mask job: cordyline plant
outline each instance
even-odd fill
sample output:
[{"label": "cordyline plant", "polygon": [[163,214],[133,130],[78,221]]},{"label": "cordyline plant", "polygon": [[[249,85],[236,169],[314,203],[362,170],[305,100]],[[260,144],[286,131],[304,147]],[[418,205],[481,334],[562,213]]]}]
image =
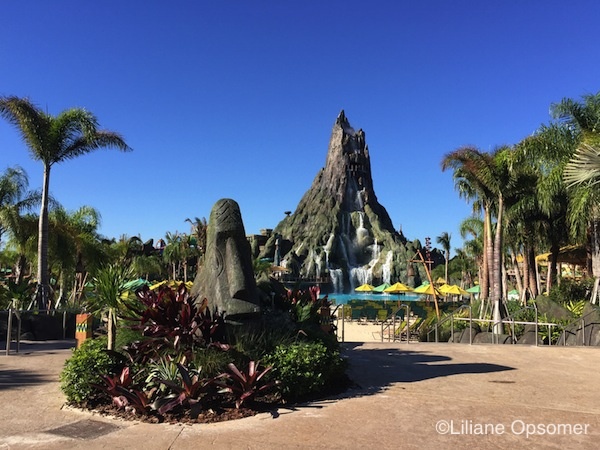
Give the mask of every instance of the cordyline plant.
[{"label": "cordyline plant", "polygon": [[180,376],[179,383],[169,380],[158,380],[175,393],[158,400],[155,404],[160,414],[164,414],[179,406],[190,408],[200,402],[202,395],[211,391],[216,391],[216,381],[221,378],[225,377],[225,373],[216,377],[208,378],[200,378],[199,373],[194,373],[185,366],[178,362],[177,366]]},{"label": "cordyline plant", "polygon": [[226,383],[218,382],[223,387],[220,392],[224,393],[227,392],[231,393],[235,396],[236,408],[239,408],[245,401],[253,398],[259,393],[268,390],[281,382],[277,381],[267,381],[262,378],[273,368],[271,366],[259,372],[259,362],[250,361],[248,367],[248,372],[241,372],[233,363],[228,364],[228,373],[223,374],[226,378]]},{"label": "cordyline plant", "polygon": [[142,307],[131,307],[137,317],[129,320],[135,320],[140,322],[131,328],[141,330],[145,340],[131,344],[126,350],[131,355],[139,362],[144,362],[166,352],[173,352],[190,358],[195,347],[215,347],[226,351],[230,347],[226,344],[225,325],[223,315],[216,312],[211,315],[206,298],[198,307],[194,297],[190,297],[187,289],[183,283],[175,290],[168,287],[161,287],[156,293],[145,286],[136,292],[136,296]]},{"label": "cordyline plant", "polygon": [[119,408],[127,410],[137,414],[148,414],[153,408],[150,399],[153,392],[147,393],[145,391],[135,388],[129,367],[125,366],[122,370],[120,374],[113,376],[103,375],[104,386],[99,385],[95,385],[95,387],[107,393],[112,399],[113,404]]},{"label": "cordyline plant", "polygon": [[311,322],[318,324],[320,320],[319,312],[322,307],[328,307],[331,305],[327,296],[319,299],[320,289],[318,286],[312,286],[305,290],[296,289],[287,291],[287,301],[290,306],[290,312],[294,320],[298,323],[306,323]]}]

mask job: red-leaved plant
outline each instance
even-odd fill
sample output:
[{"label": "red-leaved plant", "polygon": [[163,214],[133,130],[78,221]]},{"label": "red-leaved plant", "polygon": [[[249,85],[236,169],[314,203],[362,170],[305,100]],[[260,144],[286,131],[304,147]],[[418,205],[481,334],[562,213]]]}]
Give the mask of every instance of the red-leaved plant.
[{"label": "red-leaved plant", "polygon": [[269,367],[259,372],[259,362],[250,361],[248,367],[248,372],[241,372],[233,363],[228,364],[228,373],[223,374],[226,378],[226,383],[219,383],[222,387],[221,392],[227,392],[231,393],[235,396],[236,408],[240,408],[244,401],[254,398],[259,393],[267,390],[280,383],[277,380],[267,381],[262,378],[273,368]]}]

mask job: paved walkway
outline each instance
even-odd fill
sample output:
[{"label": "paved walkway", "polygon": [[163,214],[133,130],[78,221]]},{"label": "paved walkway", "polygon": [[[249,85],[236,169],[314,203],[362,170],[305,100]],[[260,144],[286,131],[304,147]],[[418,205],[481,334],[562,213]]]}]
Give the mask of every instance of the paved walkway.
[{"label": "paved walkway", "polygon": [[126,422],[63,408],[64,398],[59,390],[58,376],[65,359],[69,357],[72,342],[23,343],[19,355],[0,356],[0,449],[149,449],[246,448],[250,449],[425,448],[515,448],[596,449],[600,444],[600,348],[561,348],[448,344],[348,343],[343,345],[351,366],[351,376],[360,386],[339,397],[236,421],[216,424],[188,426]]}]

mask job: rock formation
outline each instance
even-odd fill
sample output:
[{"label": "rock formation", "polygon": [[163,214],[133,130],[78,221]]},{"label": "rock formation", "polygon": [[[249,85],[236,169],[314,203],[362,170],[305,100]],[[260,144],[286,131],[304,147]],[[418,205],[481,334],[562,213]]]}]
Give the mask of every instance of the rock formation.
[{"label": "rock formation", "polygon": [[233,199],[221,199],[213,206],[208,223],[205,260],[195,280],[191,290],[191,296],[197,296],[196,302],[202,302],[204,298],[208,299],[208,304],[212,312],[215,308],[225,315],[225,320],[230,323],[238,323],[255,318],[260,313],[258,293],[254,276],[250,246],[246,238],[244,227],[239,206]]},{"label": "rock formation", "polygon": [[325,167],[319,171],[310,188],[304,195],[293,214],[289,215],[279,223],[260,256],[274,259],[281,257],[281,263],[297,276],[310,279],[330,277],[329,290],[337,292],[350,292],[359,284],[401,281],[413,286],[419,284],[424,275],[423,268],[410,262],[416,253],[412,243],[408,243],[402,234],[394,230],[391,220],[385,208],[378,202],[373,186],[369,153],[363,130],[353,129],[342,111],[336,119],[331,135]]}]

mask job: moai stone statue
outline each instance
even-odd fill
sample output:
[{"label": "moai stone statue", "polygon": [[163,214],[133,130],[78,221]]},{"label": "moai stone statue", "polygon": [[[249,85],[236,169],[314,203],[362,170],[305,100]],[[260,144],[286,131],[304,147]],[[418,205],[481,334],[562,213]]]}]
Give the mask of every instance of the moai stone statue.
[{"label": "moai stone statue", "polygon": [[208,225],[206,246],[204,262],[194,282],[191,292],[192,297],[197,294],[196,303],[201,303],[206,298],[212,314],[216,306],[218,311],[224,313],[226,323],[241,323],[255,319],[260,315],[259,298],[254,275],[250,245],[246,237],[239,206],[233,199],[221,199],[215,203],[211,212]]}]

